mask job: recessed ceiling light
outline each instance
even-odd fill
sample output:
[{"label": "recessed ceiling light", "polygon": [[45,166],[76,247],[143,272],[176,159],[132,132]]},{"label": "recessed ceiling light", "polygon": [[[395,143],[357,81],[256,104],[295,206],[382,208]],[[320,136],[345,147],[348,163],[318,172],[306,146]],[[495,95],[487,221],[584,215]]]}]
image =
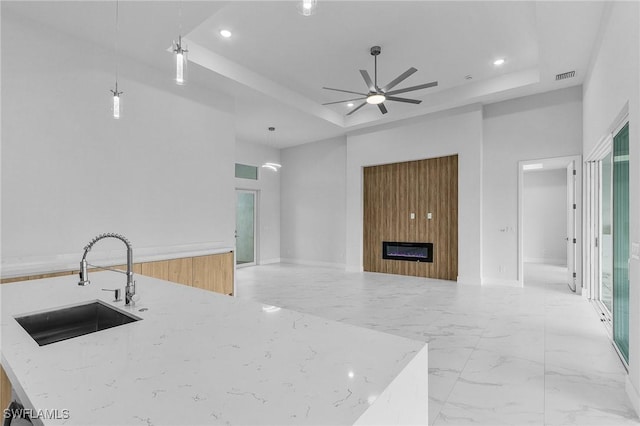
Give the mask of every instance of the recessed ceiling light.
[{"label": "recessed ceiling light", "polygon": [[472,75],[466,75],[465,78],[467,80],[471,80],[473,78]]},{"label": "recessed ceiling light", "polygon": [[347,104],[347,107],[353,107],[354,105],[354,103],[350,102]]},{"label": "recessed ceiling light", "polygon": [[224,30],[220,30],[220,35],[225,38],[230,38],[232,34],[229,30],[223,29]]},{"label": "recessed ceiling light", "polygon": [[504,58],[500,58],[498,59],[497,59],[492,63],[496,66],[500,66],[504,64],[505,63],[505,59]]}]

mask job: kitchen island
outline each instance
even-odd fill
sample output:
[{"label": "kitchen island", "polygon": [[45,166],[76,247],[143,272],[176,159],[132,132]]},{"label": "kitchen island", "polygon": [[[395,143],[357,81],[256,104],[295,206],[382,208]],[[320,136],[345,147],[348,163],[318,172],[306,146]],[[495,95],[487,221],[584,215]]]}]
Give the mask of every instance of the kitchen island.
[{"label": "kitchen island", "polygon": [[[1,337],[2,364],[20,401],[35,413],[42,414],[34,423],[76,425],[115,425],[296,424],[427,424],[428,378],[427,347],[425,343],[331,321],[316,317],[143,276],[136,276],[139,301],[134,308],[124,308],[124,302],[113,302],[113,294],[100,289],[124,287],[123,277],[109,272],[91,273],[91,285],[84,287],[77,286],[77,277],[69,276],[5,284],[0,287],[2,300]],[[139,321],[40,347],[15,320],[14,316],[93,301],[100,300],[140,317]]]}]

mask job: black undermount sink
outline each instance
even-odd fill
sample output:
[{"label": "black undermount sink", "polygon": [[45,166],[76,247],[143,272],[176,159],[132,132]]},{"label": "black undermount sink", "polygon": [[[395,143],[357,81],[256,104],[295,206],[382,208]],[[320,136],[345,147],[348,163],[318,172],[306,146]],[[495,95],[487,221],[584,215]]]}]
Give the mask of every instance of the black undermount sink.
[{"label": "black undermount sink", "polygon": [[117,309],[99,300],[80,305],[55,309],[43,312],[15,317],[16,320],[37,343],[41,346],[115,327],[140,320],[140,318]]}]

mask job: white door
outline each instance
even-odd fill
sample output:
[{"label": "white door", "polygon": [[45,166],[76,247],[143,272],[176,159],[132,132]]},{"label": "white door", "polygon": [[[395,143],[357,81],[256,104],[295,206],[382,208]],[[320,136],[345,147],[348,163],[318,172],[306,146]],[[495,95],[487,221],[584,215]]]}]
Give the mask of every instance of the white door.
[{"label": "white door", "polygon": [[256,264],[256,206],[257,195],[255,191],[245,190],[236,190],[236,265],[241,266],[248,266]]},{"label": "white door", "polygon": [[571,161],[567,167],[567,236],[566,240],[568,276],[567,277],[567,281],[570,289],[574,292],[576,291],[576,249],[577,245],[576,224],[576,199],[575,195],[576,189],[576,178],[575,161]]}]

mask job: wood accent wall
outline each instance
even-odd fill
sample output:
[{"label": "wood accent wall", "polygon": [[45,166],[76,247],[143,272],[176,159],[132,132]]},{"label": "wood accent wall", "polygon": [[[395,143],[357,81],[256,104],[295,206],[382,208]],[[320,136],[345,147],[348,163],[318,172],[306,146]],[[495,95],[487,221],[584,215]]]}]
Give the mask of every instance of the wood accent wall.
[{"label": "wood accent wall", "polygon": [[[457,280],[458,266],[458,155],[368,167],[364,168],[363,266],[365,271],[378,272],[452,280]],[[433,243],[433,263],[382,259],[382,241],[401,242],[424,242]],[[432,219],[428,220],[426,215],[432,212]],[[415,219],[410,218],[411,213],[415,213]]]}]

